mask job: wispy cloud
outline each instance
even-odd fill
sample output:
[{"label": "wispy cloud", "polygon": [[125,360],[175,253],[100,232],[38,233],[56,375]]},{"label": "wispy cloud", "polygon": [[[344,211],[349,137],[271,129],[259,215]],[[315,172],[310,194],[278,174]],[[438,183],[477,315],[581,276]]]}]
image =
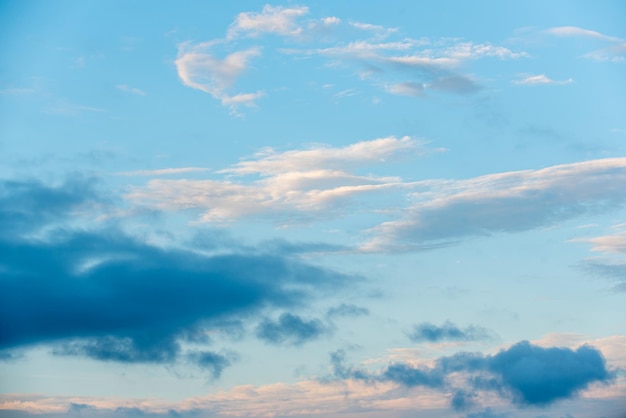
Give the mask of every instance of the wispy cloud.
[{"label": "wispy cloud", "polygon": [[582,37],[590,39],[594,39],[609,44],[608,46],[592,51],[582,56],[585,58],[592,59],[598,61],[607,61],[620,62],[626,60],[626,40],[621,38],[607,35],[591,30],[573,26],[564,26],[546,29],[545,32],[551,35],[562,37]]},{"label": "wispy cloud", "polygon": [[231,95],[227,93],[235,83],[238,77],[247,70],[251,59],[260,55],[262,51],[256,47],[232,53],[221,59],[214,57],[211,52],[211,48],[215,43],[207,43],[193,44],[189,42],[179,45],[178,57],[175,62],[179,77],[185,86],[202,91],[211,95],[227,106],[244,105],[253,105],[254,101],[265,94],[261,91],[250,93],[239,93]]},{"label": "wispy cloud", "polygon": [[114,173],[114,175],[123,176],[158,176],[178,174],[188,173],[195,172],[205,172],[209,170],[207,168],[195,167],[183,167],[179,168],[171,168],[151,170],[141,170],[121,172]]},{"label": "wispy cloud", "polygon": [[606,35],[599,32],[574,26],[561,26],[547,29],[546,32],[552,35],[563,37],[585,37],[604,41],[613,42],[622,42],[624,41],[620,38]]},{"label": "wispy cloud", "polygon": [[418,155],[426,151],[423,143],[408,137],[399,138],[389,137],[355,143],[344,147],[315,147],[303,150],[292,150],[279,153],[271,149],[264,150],[251,159],[240,162],[215,174],[228,176],[222,180],[151,180],[146,187],[135,188],[126,196],[130,199],[154,204],[163,209],[195,208],[206,211],[201,219],[208,222],[228,221],[244,216],[268,215],[280,219],[287,219],[291,216],[330,216],[334,209],[339,209],[351,197],[408,186],[396,177],[382,177],[357,175],[347,170],[366,164],[382,163],[407,154]]},{"label": "wispy cloud", "polygon": [[138,88],[129,86],[125,84],[121,84],[116,86],[116,90],[117,89],[121,91],[141,96],[146,96],[146,93],[142,90]]},{"label": "wispy cloud", "polygon": [[426,191],[411,194],[415,203],[406,210],[403,219],[384,223],[371,230],[376,237],[363,245],[363,250],[408,249],[429,248],[432,244],[449,242],[472,236],[490,235],[494,233],[523,231],[554,224],[586,213],[609,210],[626,201],[626,197],[621,191],[626,178],[626,158],[613,158],[560,165],[538,170],[515,171],[488,175],[466,180],[433,180],[421,182]]},{"label": "wispy cloud", "polygon": [[571,78],[564,80],[555,80],[551,79],[543,74],[538,75],[534,75],[524,76],[518,80],[514,80],[513,83],[519,85],[564,85],[573,83],[575,81]]}]

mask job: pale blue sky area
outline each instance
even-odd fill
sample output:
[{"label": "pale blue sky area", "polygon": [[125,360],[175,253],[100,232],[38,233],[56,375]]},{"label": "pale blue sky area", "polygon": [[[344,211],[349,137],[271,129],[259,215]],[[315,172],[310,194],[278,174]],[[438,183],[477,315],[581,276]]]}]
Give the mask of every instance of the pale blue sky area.
[{"label": "pale blue sky area", "polygon": [[0,416],[62,416],[179,416],[434,417],[624,417],[626,390],[626,210],[626,5],[622,2],[416,2],[396,0],[384,2],[239,2],[3,1],[0,10]]}]

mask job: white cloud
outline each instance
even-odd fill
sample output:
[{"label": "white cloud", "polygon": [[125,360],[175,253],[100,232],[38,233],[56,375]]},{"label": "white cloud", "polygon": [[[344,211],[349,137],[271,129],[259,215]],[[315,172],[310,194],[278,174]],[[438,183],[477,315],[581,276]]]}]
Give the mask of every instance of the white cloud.
[{"label": "white cloud", "polygon": [[614,42],[624,42],[619,38],[606,35],[599,32],[578,27],[574,26],[563,26],[559,27],[555,27],[547,29],[546,32],[553,35],[563,37],[584,37],[596,39],[605,41]]},{"label": "white cloud", "polygon": [[207,93],[218,99],[225,105],[250,104],[263,95],[262,90],[254,93],[241,93],[230,95],[226,93],[234,84],[239,76],[248,69],[249,61],[261,54],[260,49],[255,47],[229,54],[223,59],[216,58],[208,51],[215,43],[204,43],[198,44],[184,43],[179,46],[178,56],[175,62],[179,77],[184,85]]},{"label": "white cloud", "polygon": [[284,36],[297,36],[301,34],[303,29],[297,24],[297,19],[308,13],[308,8],[304,7],[284,8],[279,6],[275,7],[269,5],[265,5],[261,13],[251,12],[243,12],[239,14],[231,25],[228,31],[228,39],[243,34],[251,36],[257,36],[266,33],[272,33]]},{"label": "white cloud", "polygon": [[420,97],[424,95],[424,85],[420,83],[408,82],[399,83],[386,86],[385,89],[389,93],[397,95],[403,95],[407,96]]},{"label": "white cloud", "polygon": [[588,238],[578,238],[570,240],[570,242],[584,242],[592,244],[591,251],[596,252],[615,254],[626,254],[626,233],[620,233],[617,234]]},{"label": "white cloud", "polygon": [[612,45],[599,50],[593,51],[584,55],[584,58],[592,59],[598,61],[622,62],[626,60],[626,42],[618,44]]},{"label": "white cloud", "polygon": [[626,182],[626,158],[613,158],[560,165],[538,170],[529,170],[492,174],[465,180],[431,180],[422,182],[414,187],[422,187],[424,191],[412,194],[413,204],[406,210],[402,219],[386,222],[371,230],[375,237],[361,246],[363,251],[405,250],[427,248],[467,237],[487,235],[494,233],[523,231],[555,224],[582,214],[608,210],[626,202],[623,186]]},{"label": "white cloud", "polygon": [[131,87],[127,85],[123,84],[119,85],[118,84],[115,88],[121,91],[126,92],[133,94],[142,96],[146,96],[145,92],[138,88]]},{"label": "white cloud", "polygon": [[613,44],[608,46],[583,55],[584,58],[592,59],[598,61],[604,61],[621,62],[626,60],[626,41],[622,38],[605,35],[599,32],[578,27],[572,26],[564,26],[547,29],[545,32],[555,36],[566,37],[583,37],[593,39]]},{"label": "white cloud", "polygon": [[512,81],[514,84],[523,85],[564,85],[573,83],[575,81],[571,78],[564,80],[554,80],[549,78],[543,74],[538,75],[532,75],[523,77],[517,80]]},{"label": "white cloud", "polygon": [[151,180],[146,187],[132,189],[127,198],[150,203],[162,209],[176,210],[194,207],[204,212],[202,220],[208,222],[224,222],[247,216],[270,216],[276,218],[331,216],[332,212],[343,207],[350,198],[375,192],[410,187],[397,177],[381,177],[370,175],[357,175],[347,170],[364,164],[383,163],[399,156],[423,152],[423,144],[408,137],[399,138],[389,137],[349,145],[344,147],[317,147],[304,150],[292,150],[279,153],[269,148],[257,154],[254,159],[246,160],[216,173],[229,176],[221,180]]}]

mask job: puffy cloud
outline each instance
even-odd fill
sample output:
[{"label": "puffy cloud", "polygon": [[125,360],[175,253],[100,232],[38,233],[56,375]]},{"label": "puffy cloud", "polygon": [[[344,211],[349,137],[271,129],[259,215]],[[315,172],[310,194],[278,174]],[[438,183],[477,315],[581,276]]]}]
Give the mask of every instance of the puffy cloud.
[{"label": "puffy cloud", "polygon": [[[308,7],[298,7],[286,8],[278,6],[265,5],[260,13],[252,12],[243,12],[237,15],[236,19],[231,25],[228,31],[229,38],[244,34],[250,36],[256,36],[267,33],[275,34],[283,36],[297,36],[301,34],[303,30],[297,23],[297,19],[309,13]],[[328,23],[339,23],[331,20]]]},{"label": "puffy cloud", "polygon": [[533,345],[528,342],[519,342],[507,350],[503,350],[494,356],[487,356],[485,365],[487,370],[496,376],[500,385],[511,392],[514,402],[524,405],[546,405],[561,399],[571,398],[594,382],[609,382],[612,378],[612,374],[607,370],[605,360],[601,353],[593,347],[584,345],[575,350],[555,347],[545,348]]},{"label": "puffy cloud", "polygon": [[465,372],[473,376],[468,382],[469,387],[475,390],[492,391],[510,397],[513,402],[519,405],[546,406],[559,400],[572,398],[595,382],[609,383],[615,375],[607,369],[605,360],[600,351],[590,346],[584,345],[575,350],[555,347],[545,348],[522,341],[494,355],[483,355],[476,353],[458,353],[452,356],[440,358],[434,368],[418,367],[399,362],[391,365],[377,378],[394,382],[410,387],[419,385],[431,387],[445,387],[446,377],[452,373]]},{"label": "puffy cloud", "polygon": [[[281,255],[227,252],[210,258],[184,249],[163,248],[147,244],[116,229],[96,230],[54,229],[54,233],[42,235],[38,231],[53,227],[57,218],[67,217],[74,209],[86,205],[94,193],[89,182],[69,183],[64,186],[50,187],[34,182],[4,182],[0,188],[5,205],[0,208],[0,223],[13,226],[3,230],[0,236],[0,251],[4,256],[0,262],[0,349],[10,349],[37,344],[54,344],[56,354],[89,356],[94,359],[123,362],[172,362],[182,355],[180,343],[202,329],[219,328],[224,322],[245,318],[262,308],[297,305],[325,288],[332,289],[346,282],[347,277]],[[197,360],[208,367],[210,357],[200,355]],[[215,375],[220,369],[222,362],[212,370]]]},{"label": "puffy cloud", "polygon": [[482,327],[474,326],[469,326],[463,329],[448,321],[439,326],[426,322],[414,325],[412,332],[408,335],[412,342],[431,342],[454,341],[478,341],[491,338],[488,330]]},{"label": "puffy cloud", "polygon": [[317,319],[306,320],[297,315],[289,313],[282,313],[276,322],[265,318],[259,325],[256,330],[257,337],[271,344],[289,344],[298,346],[330,333],[330,328],[321,321]]}]

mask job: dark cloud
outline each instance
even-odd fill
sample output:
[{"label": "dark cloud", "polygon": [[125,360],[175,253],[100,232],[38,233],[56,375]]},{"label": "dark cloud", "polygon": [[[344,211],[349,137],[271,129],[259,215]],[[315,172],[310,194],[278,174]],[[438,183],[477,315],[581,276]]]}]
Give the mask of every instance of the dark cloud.
[{"label": "dark cloud", "polygon": [[102,203],[102,197],[96,192],[96,182],[91,179],[85,179],[80,176],[76,176],[61,185],[57,186],[47,186],[37,180],[21,181],[0,181],[0,237],[9,237],[13,235],[35,230],[45,225],[67,218],[72,212],[88,206]]},{"label": "dark cloud", "polygon": [[[520,406],[533,406],[544,407],[557,401],[576,397],[579,393],[593,383],[610,383],[615,375],[607,369],[605,360],[598,350],[590,346],[582,346],[575,350],[555,347],[546,348],[533,345],[526,341],[522,341],[494,355],[462,352],[438,359],[433,367],[415,366],[404,363],[393,363],[377,374],[345,366],[345,352],[340,350],[331,354],[331,366],[335,377],[343,379],[348,378],[375,381],[390,381],[409,388],[421,386],[451,392],[451,406],[458,410],[468,409],[473,405],[477,390],[494,392]],[[461,388],[456,387],[448,379],[448,375],[460,372],[467,374],[467,384]]]},{"label": "dark cloud", "polygon": [[188,359],[200,368],[209,372],[214,379],[219,378],[223,370],[231,364],[231,360],[226,356],[212,352],[205,351],[188,353]]},{"label": "dark cloud", "polygon": [[296,315],[288,313],[282,313],[277,321],[273,321],[268,319],[263,320],[258,326],[256,332],[257,337],[269,343],[276,344],[281,344],[285,343],[295,345],[299,345],[316,339],[322,336],[330,333],[330,328],[320,320],[316,319],[306,320]]},{"label": "dark cloud", "polygon": [[453,394],[451,401],[451,406],[457,411],[462,411],[470,409],[475,403],[474,399],[477,395],[473,392],[469,392],[464,390],[456,390]]},{"label": "dark cloud", "polygon": [[337,306],[329,308],[327,312],[327,316],[332,317],[343,317],[350,316],[354,317],[358,316],[369,315],[369,310],[366,308],[357,306],[352,304],[347,304],[343,303]]},{"label": "dark cloud", "polygon": [[[0,225],[12,226],[0,234],[0,351],[40,343],[55,343],[57,354],[88,356],[95,359],[124,362],[168,362],[178,358],[181,349],[178,341],[198,334],[197,329],[216,327],[248,317],[262,308],[292,306],[303,303],[314,294],[346,284],[348,277],[287,257],[265,253],[232,253],[209,257],[185,250],[160,248],[140,241],[115,229],[91,231],[52,228],[75,208],[89,206],[97,197],[90,182],[69,182],[66,186],[48,187],[36,182],[0,182],[4,205],[0,205]],[[305,339],[319,331],[316,322],[304,323],[298,338]],[[48,227],[47,239],[28,238],[30,232],[38,230],[33,226]]]},{"label": "dark cloud", "polygon": [[423,386],[433,388],[442,388],[444,385],[445,374],[439,369],[435,368],[431,369],[425,368],[418,368],[402,363],[397,363],[389,366],[383,373],[381,377],[384,380],[395,382],[408,387]]},{"label": "dark cloud", "polygon": [[487,358],[487,370],[495,375],[506,389],[510,390],[516,403],[526,405],[547,405],[557,400],[570,398],[594,382],[607,382],[613,377],[606,367],[605,360],[600,352],[591,346],[582,346],[575,350],[567,348],[545,348],[533,345],[526,341],[515,344],[507,350],[503,350],[494,356]]},{"label": "dark cloud", "polygon": [[408,335],[412,342],[431,342],[454,341],[479,341],[489,339],[490,335],[488,330],[484,328],[476,326],[469,326],[463,329],[448,321],[439,326],[426,322],[414,325],[412,332]]}]

